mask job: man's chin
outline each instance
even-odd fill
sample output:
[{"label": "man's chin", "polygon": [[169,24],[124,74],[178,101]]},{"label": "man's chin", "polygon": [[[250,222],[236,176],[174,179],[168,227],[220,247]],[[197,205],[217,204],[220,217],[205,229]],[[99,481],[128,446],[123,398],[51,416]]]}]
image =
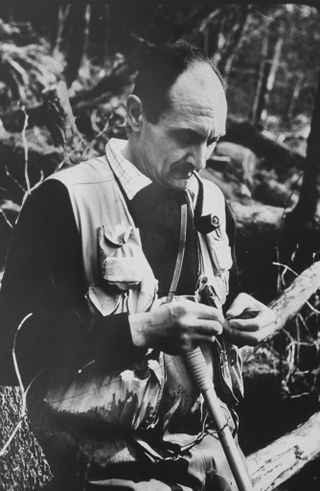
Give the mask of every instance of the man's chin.
[{"label": "man's chin", "polygon": [[185,177],[175,176],[170,176],[170,179],[167,180],[167,186],[171,188],[172,189],[183,191],[188,189],[193,178],[193,174],[192,174]]}]

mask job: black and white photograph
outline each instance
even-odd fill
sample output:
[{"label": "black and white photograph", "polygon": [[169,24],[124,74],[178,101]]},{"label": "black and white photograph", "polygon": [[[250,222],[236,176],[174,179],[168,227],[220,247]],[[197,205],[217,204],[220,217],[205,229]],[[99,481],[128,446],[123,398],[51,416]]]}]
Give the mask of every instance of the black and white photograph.
[{"label": "black and white photograph", "polygon": [[0,0],[0,491],[320,491],[320,0]]}]

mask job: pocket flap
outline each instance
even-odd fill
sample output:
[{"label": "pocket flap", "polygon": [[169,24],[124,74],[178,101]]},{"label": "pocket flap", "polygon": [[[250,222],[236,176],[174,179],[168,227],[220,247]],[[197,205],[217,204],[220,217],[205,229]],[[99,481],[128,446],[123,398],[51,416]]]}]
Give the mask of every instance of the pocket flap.
[{"label": "pocket flap", "polygon": [[103,247],[105,239],[111,246],[115,248],[122,247],[128,240],[130,236],[133,231],[133,226],[125,227],[119,226],[112,229],[103,225],[98,228],[98,239],[99,245],[102,249]]},{"label": "pocket flap", "polygon": [[109,315],[115,312],[120,305],[122,297],[121,293],[116,293],[112,295],[110,294],[106,295],[103,289],[97,286],[90,285],[87,292],[86,296],[97,310],[104,316]]}]

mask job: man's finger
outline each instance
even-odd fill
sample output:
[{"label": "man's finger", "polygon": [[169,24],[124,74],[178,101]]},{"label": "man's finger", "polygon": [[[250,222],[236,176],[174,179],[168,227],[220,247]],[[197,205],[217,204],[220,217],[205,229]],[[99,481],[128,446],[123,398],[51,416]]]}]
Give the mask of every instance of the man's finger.
[{"label": "man's finger", "polygon": [[274,324],[275,320],[274,314],[271,310],[267,309],[262,309],[255,317],[251,318],[243,318],[245,319],[240,318],[230,319],[226,321],[234,329],[249,331],[258,331],[265,328],[270,325]]},{"label": "man's finger", "polygon": [[275,330],[275,326],[272,322],[271,324],[257,331],[244,331],[230,327],[226,331],[227,336],[231,341],[239,346],[247,345],[250,346],[254,346],[273,334]]},{"label": "man's finger", "polygon": [[193,326],[195,330],[196,334],[206,334],[210,336],[215,335],[219,335],[222,333],[223,329],[223,324],[217,321],[213,320],[206,320],[200,319],[202,320],[197,320],[193,322]]},{"label": "man's finger", "polygon": [[243,316],[247,315],[251,317],[254,316],[254,312],[262,310],[266,306],[260,302],[249,295],[245,293],[240,293],[234,300],[226,313],[226,318],[234,318]]},{"label": "man's finger", "polygon": [[199,303],[194,303],[195,308],[194,311],[196,315],[199,319],[212,319],[216,320],[222,324],[223,324],[224,320],[224,317],[222,311],[214,307]]}]

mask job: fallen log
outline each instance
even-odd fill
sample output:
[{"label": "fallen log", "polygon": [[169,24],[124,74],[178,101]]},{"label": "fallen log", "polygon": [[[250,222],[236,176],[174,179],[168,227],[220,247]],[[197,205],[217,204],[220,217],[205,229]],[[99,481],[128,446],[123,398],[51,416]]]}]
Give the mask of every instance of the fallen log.
[{"label": "fallen log", "polygon": [[[0,490],[15,490],[19,489],[30,490],[40,489],[50,482],[52,476],[50,468],[43,451],[30,428],[28,419],[26,417],[20,418],[22,403],[22,397],[20,388],[16,387],[0,386],[0,426],[1,430],[0,435],[0,449],[1,453],[0,462]],[[18,423],[19,425],[18,430],[11,442],[3,453],[4,447]]]},{"label": "fallen log", "polygon": [[308,300],[320,287],[320,261],[318,261],[301,273],[292,283],[289,287],[287,287],[281,295],[270,303],[269,306],[276,314],[276,331],[280,330],[293,316],[297,314],[302,307]]},{"label": "fallen log", "polygon": [[[310,417],[308,421],[289,433],[276,440],[264,448],[248,456],[247,461],[254,491],[271,491],[302,469],[304,465],[320,456],[320,411]],[[309,299],[320,287],[320,260],[304,271],[274,300],[268,306],[274,311],[276,318],[274,334],[283,328],[291,318],[297,314]],[[250,358],[256,349],[252,347],[244,347],[240,350],[245,361],[245,367],[249,365]],[[260,366],[254,367],[251,362],[251,372],[255,368],[256,376],[260,376]]]},{"label": "fallen log", "polygon": [[230,204],[236,218],[237,227],[237,231],[240,236],[256,237],[261,234],[265,235],[270,232],[275,233],[279,231],[280,226],[284,213],[283,208],[262,204],[253,200],[250,204],[245,205],[235,201],[231,201]]},{"label": "fallen log", "polygon": [[[301,309],[309,299],[320,287],[320,261],[318,261],[304,271],[274,300],[268,305],[274,312],[276,317],[275,324],[275,329],[272,335],[273,336],[285,326],[289,320],[293,318]],[[255,351],[255,347],[245,346],[240,349],[245,360],[248,360],[249,356]]]},{"label": "fallen log", "polygon": [[274,141],[274,140],[264,135],[253,125],[247,121],[236,121],[232,118],[228,118],[227,125],[227,131],[226,140],[231,142],[240,144],[252,150],[256,154],[265,158],[274,163],[278,163],[278,169],[281,173],[281,168],[285,173],[289,167],[295,167],[300,169],[304,168],[305,163],[305,159],[303,155],[297,152],[293,151],[287,146]]},{"label": "fallen log", "polygon": [[309,418],[308,421],[301,425],[293,431],[283,436],[264,448],[248,456],[247,460],[249,471],[253,485],[254,491],[271,491],[298,472],[309,462],[320,456],[320,411]]}]

